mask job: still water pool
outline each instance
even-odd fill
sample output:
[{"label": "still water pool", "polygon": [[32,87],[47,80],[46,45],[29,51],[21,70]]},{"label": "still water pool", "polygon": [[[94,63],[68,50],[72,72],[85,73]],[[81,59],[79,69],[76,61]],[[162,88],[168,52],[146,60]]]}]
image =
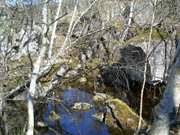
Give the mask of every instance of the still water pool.
[{"label": "still water pool", "polygon": [[[52,103],[54,102],[49,102],[46,110],[43,117],[44,121],[48,126],[52,130],[48,130],[45,134],[44,132],[43,135],[56,135],[59,129],[61,129],[62,130],[64,135],[110,135],[110,132],[109,134],[108,129],[105,124],[96,120],[92,116],[97,110],[93,107],[90,109],[86,111],[76,111],[71,109],[72,106],[77,102],[85,102],[93,105],[92,96],[90,94],[80,90],[74,89],[68,89],[70,90],[65,90],[65,91],[62,97],[62,103],[58,104]],[[57,120],[54,120],[50,119],[51,112],[55,112],[61,117]],[[53,131],[54,128],[57,132]]]}]

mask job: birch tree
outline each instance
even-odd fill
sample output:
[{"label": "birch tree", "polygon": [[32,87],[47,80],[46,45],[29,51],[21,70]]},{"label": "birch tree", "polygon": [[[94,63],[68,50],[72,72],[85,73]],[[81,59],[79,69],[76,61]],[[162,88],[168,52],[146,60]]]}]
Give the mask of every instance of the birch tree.
[{"label": "birch tree", "polygon": [[130,10],[128,22],[126,27],[124,31],[122,36],[122,40],[126,40],[125,39],[129,31],[129,29],[131,26],[133,16],[134,10],[134,8],[135,0],[132,0],[130,4]]},{"label": "birch tree", "polygon": [[175,111],[178,106],[179,108],[180,102],[180,40],[178,39],[177,38],[176,47],[177,45],[176,53],[170,75],[169,76],[168,83],[167,85],[162,99],[158,106],[155,109],[155,116],[153,125],[150,132],[150,135],[169,135],[171,120],[172,115],[175,115]]},{"label": "birch tree", "polygon": [[66,49],[70,46],[67,46],[67,43],[70,39],[71,33],[75,19],[76,17],[78,4],[78,0],[76,0],[74,8],[71,19],[67,33],[66,37],[63,44],[62,45],[60,49],[60,55],[63,56],[65,55]]},{"label": "birch tree", "polygon": [[50,59],[52,55],[52,52],[54,41],[56,34],[56,30],[58,22],[58,20],[57,20],[60,14],[61,7],[62,3],[62,0],[59,0],[58,7],[56,13],[54,21],[55,20],[52,31],[52,33],[50,41],[49,49],[48,54],[48,58]]},{"label": "birch tree", "polygon": [[44,5],[42,11],[43,22],[42,29],[43,29],[42,32],[42,45],[41,47],[39,56],[33,66],[33,71],[31,76],[30,87],[28,93],[28,105],[27,103],[28,109],[28,126],[27,135],[33,135],[34,133],[34,112],[33,99],[36,95],[36,84],[40,71],[40,67],[46,52],[47,46],[47,40],[46,36],[47,30],[47,14],[48,16],[47,4],[48,0],[44,0]]}]

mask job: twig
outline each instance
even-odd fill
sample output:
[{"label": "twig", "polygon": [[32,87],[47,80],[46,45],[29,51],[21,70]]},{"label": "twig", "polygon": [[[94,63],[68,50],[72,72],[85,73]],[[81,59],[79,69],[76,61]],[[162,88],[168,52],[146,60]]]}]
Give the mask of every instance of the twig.
[{"label": "twig", "polygon": [[[92,7],[98,0],[94,0],[88,8],[84,10],[84,13],[83,11],[79,17],[78,17],[74,23],[73,27],[72,28],[72,32],[73,32],[74,29],[77,24],[80,20],[82,16],[84,16]],[[71,33],[71,34],[72,34],[72,33]]]},{"label": "twig", "polygon": [[51,37],[49,48],[48,53],[48,58],[50,59],[52,55],[52,51],[55,37],[56,33],[56,30],[58,21],[57,20],[60,13],[62,2],[62,0],[59,0],[59,2],[55,17],[55,23],[54,23],[52,32]]},{"label": "twig", "polygon": [[49,26],[53,25],[53,24],[67,15],[68,15],[68,13],[64,13],[63,15],[57,18],[47,25]]},{"label": "twig", "polygon": [[[137,132],[134,134],[138,134],[141,128],[142,123],[142,119],[143,105],[143,101],[144,91],[146,80],[147,65],[148,60],[146,55],[146,59],[145,63],[144,67],[145,65],[144,70],[144,78],[142,87],[141,92],[140,102],[140,106],[139,117],[140,115],[139,119]],[[145,51],[148,51],[149,46],[151,45],[152,35],[153,29],[153,25],[155,17],[155,12],[154,10],[153,13],[151,24],[151,27],[149,35],[149,40],[147,46],[147,50]],[[157,1],[158,0],[155,0],[154,5],[156,5]],[[155,6],[154,9],[155,10]],[[147,52],[145,53],[147,54]]]},{"label": "twig", "polygon": [[106,28],[98,29],[98,30],[90,32],[85,35],[81,36],[76,40],[73,42],[71,43],[74,44],[78,42],[78,41],[84,38],[92,35],[102,31],[105,30],[107,30],[112,27],[108,27]]},{"label": "twig", "polygon": [[68,43],[67,42],[69,39],[71,35],[72,27],[73,29],[73,24],[75,20],[76,14],[77,13],[78,1],[76,1],[74,8],[74,9],[71,19],[67,33],[66,37],[65,38],[64,42],[61,47],[60,50],[60,55],[63,56],[65,55],[66,49],[69,47],[65,45]]},{"label": "twig", "polygon": [[132,22],[133,15],[134,11],[134,8],[135,0],[132,0],[131,3],[129,16],[128,23],[126,28],[123,33],[122,38],[123,42],[124,41],[127,35]]}]

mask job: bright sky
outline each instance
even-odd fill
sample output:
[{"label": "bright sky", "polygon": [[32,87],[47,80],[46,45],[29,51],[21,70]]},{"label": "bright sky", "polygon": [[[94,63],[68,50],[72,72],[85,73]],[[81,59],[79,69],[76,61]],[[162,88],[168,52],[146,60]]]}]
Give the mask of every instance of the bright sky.
[{"label": "bright sky", "polygon": [[8,4],[12,5],[16,5],[14,4],[24,2],[26,4],[30,4],[32,1],[33,4],[37,4],[39,2],[43,0],[5,0]]}]

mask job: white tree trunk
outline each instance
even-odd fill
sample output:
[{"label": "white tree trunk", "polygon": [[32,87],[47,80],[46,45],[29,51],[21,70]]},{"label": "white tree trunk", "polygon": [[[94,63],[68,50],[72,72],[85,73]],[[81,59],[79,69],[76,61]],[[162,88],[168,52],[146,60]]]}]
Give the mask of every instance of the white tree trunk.
[{"label": "white tree trunk", "polygon": [[60,49],[60,56],[64,56],[66,52],[67,48],[69,48],[69,46],[67,46],[67,42],[70,38],[72,29],[73,28],[73,24],[75,20],[76,14],[77,12],[78,0],[77,0],[75,6],[74,5],[74,10],[72,16],[69,26],[68,30],[67,35],[63,44]]},{"label": "white tree trunk", "polygon": [[[73,25],[71,32],[74,32],[72,31],[74,30],[76,25],[77,25],[80,20],[80,18],[86,14],[96,3],[98,0],[94,0],[89,6],[89,7],[86,8],[76,20]],[[72,34],[73,33],[71,33],[71,34]]]},{"label": "white tree trunk", "polygon": [[34,110],[32,97],[28,95],[28,106],[27,104],[28,110],[28,129],[26,134],[29,135],[33,135],[34,133]]},{"label": "white tree trunk", "polygon": [[171,70],[171,71],[166,89],[165,90],[163,97],[160,103],[155,109],[155,119],[153,125],[151,129],[150,135],[169,135],[169,126],[171,121],[170,120],[170,115],[172,115],[177,107],[179,107],[180,101],[180,41],[179,41],[176,52],[174,64]]},{"label": "white tree trunk", "polygon": [[40,66],[42,62],[43,58],[45,55],[46,50],[46,46],[43,46],[40,51],[39,57],[38,58],[35,63],[33,67],[35,67],[33,69],[33,73],[32,73],[30,86],[29,93],[32,97],[35,97],[36,95],[36,82],[39,75],[40,70]]},{"label": "white tree trunk", "polygon": [[127,35],[132,22],[133,15],[134,9],[135,0],[132,0],[130,6],[130,10],[129,17],[126,29],[124,31],[122,36],[122,40],[126,40],[125,39]]},{"label": "white tree trunk", "polygon": [[40,54],[35,64],[34,65],[34,69],[32,74],[30,86],[28,96],[28,128],[27,135],[33,135],[34,129],[34,112],[33,101],[33,97],[35,97],[36,91],[36,82],[39,75],[40,66],[42,62],[43,58],[45,55],[46,50],[46,46],[43,46],[41,49]]},{"label": "white tree trunk", "polygon": [[56,34],[56,29],[58,22],[58,20],[57,20],[59,16],[61,8],[62,2],[62,0],[59,0],[59,2],[58,6],[54,20],[56,20],[53,26],[52,33],[50,41],[49,49],[48,54],[48,58],[50,59],[52,55],[52,52],[54,41]]},{"label": "white tree trunk", "polygon": [[47,44],[46,31],[47,33],[47,17],[48,13],[47,6],[47,1],[49,0],[44,0],[44,3],[45,1],[42,11],[43,21],[43,25],[42,29],[43,27],[42,33],[43,37],[42,38],[42,47],[41,47],[39,56],[33,66],[33,70],[31,78],[29,91],[28,94],[28,106],[27,104],[28,110],[28,124],[27,135],[33,135],[34,133],[34,112],[33,99],[36,95],[36,85],[37,79],[39,75],[40,71],[40,67],[46,52]]}]

